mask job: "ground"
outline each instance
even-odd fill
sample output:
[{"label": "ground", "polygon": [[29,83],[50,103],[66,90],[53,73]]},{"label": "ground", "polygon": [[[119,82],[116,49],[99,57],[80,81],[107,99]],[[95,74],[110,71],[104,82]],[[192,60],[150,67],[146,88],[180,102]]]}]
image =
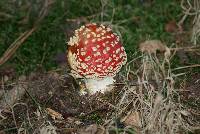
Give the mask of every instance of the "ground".
[{"label": "ground", "polygon": [[[196,43],[192,38],[192,29],[195,24],[193,23],[194,16],[188,16],[183,20],[185,14],[183,6],[188,7],[185,3],[181,5],[181,1],[177,0],[172,1],[168,0],[163,1],[157,0],[137,0],[133,1],[123,0],[114,1],[102,0],[58,0],[39,0],[35,1],[21,0],[16,1],[10,0],[0,0],[0,7],[0,75],[1,79],[0,84],[0,133],[39,133],[43,134],[56,133],[74,133],[87,134],[104,133],[108,132],[112,134],[119,133],[137,134],[142,133],[199,133],[200,116],[199,115],[200,104],[199,100],[200,72],[199,66],[200,62],[199,39],[197,38]],[[127,53],[128,59],[127,63],[116,76],[117,81],[113,91],[103,94],[99,93],[92,95],[81,95],[80,91],[82,87],[80,79],[74,79],[70,74],[70,68],[66,59],[67,42],[72,35],[74,30],[89,22],[102,23],[111,27],[120,37]],[[147,48],[141,45],[144,41],[154,40],[151,45],[147,43],[151,47]],[[162,42],[158,45],[157,40]]]}]

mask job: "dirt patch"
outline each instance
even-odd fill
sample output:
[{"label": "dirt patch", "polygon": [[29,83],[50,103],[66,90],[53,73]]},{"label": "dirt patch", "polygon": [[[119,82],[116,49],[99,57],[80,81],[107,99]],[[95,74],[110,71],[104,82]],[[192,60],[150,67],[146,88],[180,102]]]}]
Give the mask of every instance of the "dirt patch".
[{"label": "dirt patch", "polygon": [[[77,128],[81,126],[90,125],[94,123],[101,123],[103,118],[110,115],[109,112],[113,111],[112,110],[109,105],[109,97],[105,97],[101,94],[97,94],[93,96],[80,96],[79,91],[79,87],[73,77],[69,75],[63,76],[56,72],[43,73],[39,72],[40,73],[32,73],[28,78],[27,76],[28,87],[24,96],[12,106],[2,111],[2,114],[5,118],[1,120],[0,126],[0,130],[4,130],[2,132],[10,133],[14,133],[21,128],[27,128],[26,130],[24,129],[21,131],[27,131],[31,133],[39,131],[43,125],[45,123],[49,121],[53,123],[57,127],[57,131],[61,133],[65,130],[64,128]],[[60,114],[62,118],[57,117],[58,114]],[[49,109],[54,112],[48,112]],[[108,103],[105,102],[108,101]]]},{"label": "dirt patch", "polygon": [[[199,96],[198,87],[200,75],[196,74],[192,76],[190,81],[186,81],[185,87],[183,91],[181,91],[181,99],[183,104],[188,104],[188,102],[194,102],[195,106],[191,105],[187,105],[189,110],[183,111],[177,106],[175,102],[169,104],[165,102],[162,95],[159,98],[159,87],[154,85],[152,82],[142,84],[143,81],[139,82],[130,75],[130,80],[128,85],[124,81],[124,76],[119,74],[116,78],[117,82],[115,85],[115,89],[108,93],[104,94],[98,93],[94,95],[80,95],[79,90],[78,81],[66,73],[55,71],[45,73],[40,71],[29,75],[24,83],[28,84],[28,88],[25,89],[25,93],[22,98],[19,98],[18,101],[6,108],[2,106],[0,117],[1,115],[0,129],[2,133],[14,134],[18,132],[23,133],[48,133],[46,132],[69,134],[76,132],[82,134],[87,134],[91,132],[104,132],[105,127],[109,127],[108,132],[114,134],[120,132],[132,133],[136,131],[138,132],[142,130],[143,125],[141,120],[145,121],[147,120],[152,120],[155,118],[147,118],[155,116],[154,114],[159,114],[155,111],[161,111],[162,114],[165,113],[166,118],[170,120],[177,120],[168,115],[180,112],[182,118],[190,118],[187,114],[187,111],[197,113],[199,109],[198,104]],[[10,82],[5,83],[5,90],[11,91],[16,86],[17,82],[13,84]],[[198,114],[194,114],[195,120],[198,124]],[[152,108],[148,108],[151,101]],[[162,117],[157,116],[157,120]],[[154,113],[149,111],[153,109]],[[7,84],[12,86],[6,86]],[[185,120],[189,122],[188,119]]]},{"label": "dirt patch", "polygon": [[197,74],[192,74],[190,78],[187,80],[186,81],[184,84],[183,90],[181,92],[181,99],[183,103],[184,104],[186,105],[191,113],[195,115],[197,120],[200,121],[200,111],[199,113],[200,109],[200,87],[199,89],[200,85],[200,73],[195,73]]}]

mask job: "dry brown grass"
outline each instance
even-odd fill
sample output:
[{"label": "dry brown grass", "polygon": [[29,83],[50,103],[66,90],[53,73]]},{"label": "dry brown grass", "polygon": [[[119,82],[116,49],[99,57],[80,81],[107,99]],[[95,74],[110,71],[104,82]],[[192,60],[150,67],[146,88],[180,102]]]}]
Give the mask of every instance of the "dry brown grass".
[{"label": "dry brown grass", "polygon": [[[199,123],[193,117],[189,110],[184,107],[180,102],[179,87],[175,86],[176,82],[176,78],[182,74],[175,74],[172,72],[170,62],[168,58],[161,56],[157,57],[156,54],[144,53],[139,57],[132,60],[127,64],[126,69],[126,75],[122,77],[124,78],[124,83],[119,83],[124,85],[117,94],[114,98],[114,103],[108,103],[113,111],[107,116],[102,117],[103,122],[101,126],[98,126],[98,129],[95,129],[95,132],[108,133],[115,128],[117,134],[119,129],[116,125],[116,119],[120,119],[120,122],[124,123],[125,125],[122,133],[126,134],[131,127],[138,134],[167,134],[186,133],[193,130],[198,128]],[[16,103],[13,107],[21,105],[23,107],[25,107],[26,115],[27,119],[22,122],[20,126],[16,123],[17,114],[15,110],[12,110],[13,118],[16,126],[18,126],[17,131],[20,132],[28,132],[27,125],[32,129],[34,133],[49,134],[50,132],[56,134],[58,130],[56,124],[55,126],[56,120],[49,120],[49,116],[47,112],[43,109],[41,109],[40,105],[34,107],[38,108],[37,112],[28,110],[27,104],[23,103]],[[136,62],[140,62],[141,66],[138,70],[132,69]],[[37,117],[37,122],[33,121],[29,116],[34,113]],[[125,78],[131,77],[137,81],[133,84],[130,80]],[[92,132],[93,127],[89,126],[88,128],[81,130],[81,133],[89,129],[89,127]],[[67,127],[62,130],[68,131],[70,128]],[[67,119],[63,120],[60,121],[65,123]],[[72,130],[76,132],[76,129]]]},{"label": "dry brown grass", "polygon": [[[180,101],[179,91],[180,91],[176,78],[185,73],[175,74],[171,66],[171,60],[173,56],[168,53],[157,55],[155,51],[153,54],[149,53],[144,53],[131,60],[127,65],[125,70],[126,74],[120,77],[124,78],[120,84],[124,85],[117,94],[113,99],[114,104],[110,103],[111,102],[105,103],[109,105],[112,112],[108,113],[108,116],[102,117],[103,122],[99,128],[101,129],[101,133],[108,133],[112,129],[119,129],[116,125],[116,119],[119,118],[121,122],[125,124],[125,131],[132,127],[137,133],[152,134],[171,134],[186,133],[195,129],[199,129],[200,122],[196,121],[190,112]],[[56,126],[56,121],[51,119],[47,112],[38,103],[34,105],[37,111],[28,111],[27,104],[23,103],[16,103],[13,107],[21,106],[25,107],[26,119],[18,125],[20,123],[15,123],[16,129],[19,133],[21,132],[28,133],[31,127],[33,133],[40,133],[44,134],[49,133],[58,133],[54,130],[59,130]],[[104,12],[105,8],[104,4],[106,4],[108,0],[102,0],[102,6],[101,19],[102,23],[110,24],[115,31],[121,36],[120,32],[122,31],[126,33],[127,31],[121,24],[129,20],[129,19],[120,21],[119,23],[111,25],[113,20],[106,22],[103,19],[106,13]],[[199,21],[199,10],[198,14],[195,18],[194,25],[195,27],[193,37],[194,37],[193,41],[195,45],[198,36],[199,38],[199,33],[198,28],[200,23],[196,23]],[[36,83],[34,87],[35,92],[44,90],[42,86],[41,87]],[[76,94],[70,91],[70,88],[65,88],[71,97],[73,95],[77,97]],[[12,108],[13,121],[16,122],[15,119],[17,113]],[[33,114],[37,121],[31,120],[29,118],[29,114]],[[88,112],[89,114],[100,109],[98,106],[97,109],[92,109]],[[181,22],[183,23],[189,12],[185,12],[185,16]],[[65,130],[72,131],[70,127],[66,126]],[[113,7],[113,17],[116,10]],[[130,81],[130,77],[135,80],[134,82]],[[36,99],[33,97],[29,96],[29,99]],[[68,118],[63,121],[63,122],[67,122]],[[69,101],[68,99],[64,98],[65,101]],[[132,118],[132,120],[127,120],[128,118]],[[87,106],[84,102],[82,105]],[[186,1],[190,5],[190,1]],[[188,11],[192,11],[187,9],[182,7]],[[56,91],[61,91],[56,88]],[[85,101],[86,104],[90,101]],[[48,85],[52,84],[50,81]],[[169,50],[175,50],[175,48]],[[45,83],[39,83],[43,85]],[[40,88],[37,91],[36,88]],[[60,94],[64,94],[64,91]],[[51,88],[46,89],[50,90]],[[87,111],[84,112],[87,114]]]},{"label": "dry brown grass", "polygon": [[184,14],[182,18],[179,22],[179,24],[185,23],[183,22],[187,19],[185,18],[191,17],[193,18],[192,25],[192,29],[191,40],[195,46],[196,45],[200,42],[198,42],[200,37],[200,4],[199,0],[182,0],[181,5],[181,6],[183,10],[183,14]]},{"label": "dry brown grass", "polygon": [[[135,61],[139,59],[133,60],[127,64],[127,76],[130,74],[136,78],[138,82],[138,86],[129,86],[128,84],[122,89],[122,93],[118,95],[120,95],[120,99],[116,107],[116,112],[113,116],[113,118],[127,116],[130,112],[134,113],[135,112],[139,113],[139,119],[137,124],[132,124],[137,131],[137,133],[153,134],[165,134],[186,133],[193,130],[198,128],[199,122],[198,123],[194,121],[192,116],[190,112],[179,102],[180,98],[179,93],[179,87],[175,86],[176,82],[176,78],[182,74],[175,74],[172,72],[169,57],[158,58],[156,54],[143,54],[141,58],[139,58],[141,65],[138,70],[132,70],[130,66],[135,66]],[[112,118],[106,125],[110,130],[115,124]],[[127,125],[126,128],[130,128]]]}]

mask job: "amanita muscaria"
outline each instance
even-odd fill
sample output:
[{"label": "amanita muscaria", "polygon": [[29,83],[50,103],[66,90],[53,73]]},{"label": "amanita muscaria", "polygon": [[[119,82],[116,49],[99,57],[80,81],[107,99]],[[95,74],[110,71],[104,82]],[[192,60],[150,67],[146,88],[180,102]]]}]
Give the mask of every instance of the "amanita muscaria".
[{"label": "amanita muscaria", "polygon": [[120,70],[122,66],[127,62],[127,56],[125,50],[121,43],[118,35],[112,32],[111,28],[93,23],[79,27],[81,28],[75,30],[75,36],[71,37],[68,43],[68,61],[71,68],[72,75],[76,78],[84,78],[85,83],[86,87],[91,94],[95,93],[98,91],[103,93],[110,88],[107,87],[115,82],[114,77]]}]

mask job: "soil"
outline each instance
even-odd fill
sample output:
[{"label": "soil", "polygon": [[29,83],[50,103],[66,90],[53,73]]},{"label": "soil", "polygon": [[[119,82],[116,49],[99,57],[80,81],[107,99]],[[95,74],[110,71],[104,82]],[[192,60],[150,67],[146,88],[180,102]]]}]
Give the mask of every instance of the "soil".
[{"label": "soil", "polygon": [[196,118],[196,120],[200,121],[200,92],[200,73],[194,73],[196,74],[192,74],[190,78],[184,83],[184,85],[183,89],[180,94],[181,94],[181,100],[184,105],[185,103],[184,107],[185,105],[193,115],[194,114]]},{"label": "soil", "polygon": [[[51,124],[56,127],[56,132],[65,134],[79,131],[80,129],[93,124],[102,124],[106,119],[110,119],[115,109],[111,107],[116,105],[119,99],[119,94],[124,85],[117,85],[114,90],[108,93],[104,94],[98,93],[94,95],[80,95],[79,92],[80,91],[79,80],[76,80],[71,76],[67,73],[63,73],[62,69],[59,71],[51,71],[46,73],[42,71],[35,72],[26,77],[26,82],[28,83],[28,87],[26,90],[25,95],[21,98],[11,107],[6,108],[1,108],[1,114],[3,118],[0,118],[0,133],[16,134],[15,133],[20,130],[22,134],[26,132],[31,133],[39,133],[39,132],[43,126]],[[195,120],[200,121],[199,114],[200,108],[199,99],[200,93],[199,89],[200,85],[200,74],[195,74],[191,76],[191,78],[186,81],[184,85],[184,90],[180,92],[183,105],[189,109],[195,116]],[[124,124],[119,121],[116,121],[119,128],[124,127]],[[117,80],[119,83],[124,79],[117,75]],[[13,86],[8,86],[5,90],[11,90]],[[12,79],[12,81],[16,81],[16,79]],[[9,80],[6,82],[10,84]]]},{"label": "soil", "polygon": [[[111,116],[112,110],[108,104],[114,102],[109,97],[113,95],[110,93],[103,95],[100,93],[91,96],[79,94],[79,87],[76,82],[74,78],[69,75],[63,76],[56,72],[52,72],[44,73],[38,72],[36,73],[32,73],[27,79],[28,83],[28,87],[24,96],[19,101],[15,103],[14,107],[10,107],[6,109],[2,109],[2,114],[6,119],[1,120],[0,127],[0,132],[11,133],[16,133],[17,129],[26,127],[30,134],[38,130],[45,122],[50,121],[55,125],[60,133],[64,133],[66,132],[65,128],[79,128],[80,126],[84,126],[97,123],[101,123],[104,118]],[[61,114],[62,118],[55,116],[51,116],[54,113]],[[48,112],[48,109],[53,110],[52,114]],[[72,130],[76,132],[76,129]]]}]

